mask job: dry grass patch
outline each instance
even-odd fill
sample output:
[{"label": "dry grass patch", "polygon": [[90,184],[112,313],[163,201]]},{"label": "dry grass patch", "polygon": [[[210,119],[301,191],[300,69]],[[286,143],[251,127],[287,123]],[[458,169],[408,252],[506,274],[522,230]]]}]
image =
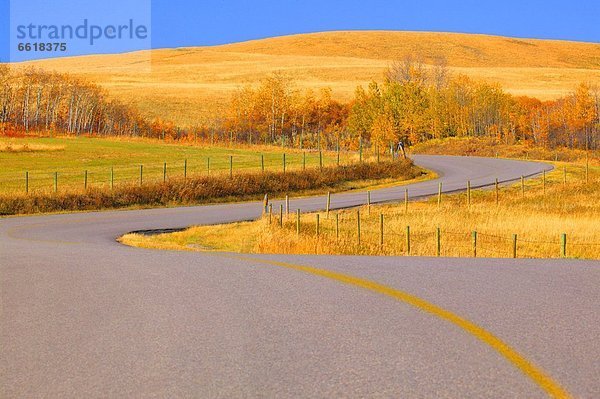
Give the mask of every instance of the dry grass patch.
[{"label": "dry grass patch", "polygon": [[[558,163],[556,169],[547,175],[545,188],[541,177],[527,181],[524,197],[519,184],[500,188],[498,206],[494,189],[473,191],[471,206],[467,206],[466,193],[443,195],[441,207],[437,205],[437,199],[410,202],[406,211],[404,204],[366,207],[360,208],[361,234],[359,243],[357,232],[357,209],[340,211],[329,215],[319,213],[319,226],[317,235],[317,214],[301,215],[301,231],[298,236],[295,215],[284,217],[283,227],[279,227],[278,217],[274,214],[270,224],[268,216],[258,221],[241,224],[197,227],[175,234],[139,238],[138,242],[126,242],[151,248],[160,248],[166,245],[173,249],[195,250],[193,244],[209,247],[213,250],[260,253],[317,254],[408,255],[406,226],[410,226],[410,255],[437,256],[437,229],[440,229],[440,256],[474,256],[472,231],[477,231],[477,256],[490,257],[513,257],[513,234],[517,235],[517,257],[557,258],[561,256],[561,234],[567,234],[567,257],[600,259],[600,224],[597,217],[600,213],[600,167],[590,167],[589,182],[585,181],[585,169],[583,165]],[[380,227],[381,214],[384,218],[383,246]],[[567,167],[567,182],[565,185],[563,167]]]},{"label": "dry grass patch", "polygon": [[29,143],[22,143],[0,142],[0,152],[15,153],[45,152],[65,151],[65,146],[57,145],[52,145]]}]

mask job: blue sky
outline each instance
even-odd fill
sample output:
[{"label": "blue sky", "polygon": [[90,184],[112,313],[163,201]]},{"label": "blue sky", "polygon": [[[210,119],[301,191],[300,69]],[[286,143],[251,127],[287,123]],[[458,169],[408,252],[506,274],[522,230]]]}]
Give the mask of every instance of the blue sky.
[{"label": "blue sky", "polygon": [[[443,31],[493,34],[511,36],[600,42],[600,0],[565,1],[548,0],[544,1],[510,0],[499,1],[385,0],[346,0],[342,1],[290,0],[271,1],[261,0],[151,0],[152,11],[151,42],[153,48],[219,44],[280,35],[317,31],[373,29]],[[9,46],[9,15],[9,0],[0,0],[0,59],[5,60]],[[58,0],[50,4],[64,3],[63,8],[68,9],[69,3],[75,4],[74,0]],[[12,0],[14,5],[29,3],[36,0]],[[148,4],[149,0],[131,0]],[[76,1],[79,5],[87,1]],[[93,15],[100,15],[94,10]]]}]

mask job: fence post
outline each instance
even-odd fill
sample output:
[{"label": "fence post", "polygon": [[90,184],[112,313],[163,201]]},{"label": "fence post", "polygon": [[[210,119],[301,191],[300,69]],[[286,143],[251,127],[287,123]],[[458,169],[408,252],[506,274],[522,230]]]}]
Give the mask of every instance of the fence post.
[{"label": "fence post", "polygon": [[264,160],[264,154],[261,154],[261,171],[263,174],[265,169]]},{"label": "fence post", "polygon": [[440,182],[438,188],[438,199],[437,203],[438,209],[441,205],[442,195],[442,182]]},{"label": "fence post", "polygon": [[478,232],[474,231],[472,233],[472,239],[473,253],[473,257],[477,257],[477,233]]},{"label": "fence post", "polygon": [[368,213],[370,216],[371,208],[371,193],[369,189],[367,192],[367,207]]},{"label": "fence post", "polygon": [[436,256],[439,257],[441,256],[441,229],[438,227],[437,226],[436,233]]},{"label": "fence post", "polygon": [[384,214],[382,213],[380,213],[380,236],[380,249],[383,249],[384,243]]},{"label": "fence post", "polygon": [[326,218],[329,219],[330,208],[331,200],[331,193],[329,190],[327,193],[326,211]]},{"label": "fence post", "polygon": [[361,227],[360,214],[360,210],[357,210],[357,243],[360,247],[361,241]]},{"label": "fence post", "polygon": [[406,226],[406,249],[407,255],[410,255],[411,253],[411,245],[410,230],[410,226]]},{"label": "fence post", "polygon": [[407,213],[408,209],[408,189],[405,189],[404,201],[405,209],[405,213]]},{"label": "fence post", "polygon": [[495,186],[496,202],[497,207],[499,204],[499,185],[498,178],[496,178],[495,181]]},{"label": "fence post", "polygon": [[86,169],[84,172],[84,190],[87,190],[88,180],[88,172]]},{"label": "fence post", "polygon": [[306,153],[304,150],[303,155],[303,170],[307,169],[306,168]]},{"label": "fence post", "polygon": [[58,172],[55,172],[54,175],[54,183],[53,190],[56,194],[57,191],[58,183]]},{"label": "fence post", "polygon": [[25,173],[25,191],[27,195],[29,191],[29,173],[27,170]]},{"label": "fence post", "polygon": [[168,163],[164,162],[163,167],[163,183],[167,182],[166,181],[167,169],[167,164]]},{"label": "fence post", "polygon": [[376,144],[375,147],[376,155],[377,159],[377,163],[381,162],[380,161],[380,153],[378,144]]},{"label": "fence post", "polygon": [[140,186],[142,186],[143,182],[143,165],[140,165],[139,183]]},{"label": "fence post", "polygon": [[562,258],[566,258],[567,254],[567,237],[565,233],[561,234],[561,256]]},{"label": "fence post", "polygon": [[283,227],[283,204],[280,204],[279,215],[279,223],[280,227]]},{"label": "fence post", "polygon": [[207,157],[207,175],[210,175],[210,157]]},{"label": "fence post", "polygon": [[316,217],[316,236],[318,237],[320,234],[320,216],[317,212]]},{"label": "fence post", "polygon": [[513,234],[512,237],[512,256],[513,258],[517,258],[517,234]]},{"label": "fence post", "polygon": [[525,194],[524,177],[525,176],[521,176],[521,186],[522,198],[524,198]]},{"label": "fence post", "polygon": [[273,223],[272,222],[273,207],[272,204],[269,204],[269,224]]},{"label": "fence post", "polygon": [[546,170],[543,170],[543,194],[545,197],[546,191]]},{"label": "fence post", "polygon": [[322,151],[319,151],[319,166],[322,170],[323,164],[323,160]]},{"label": "fence post", "polygon": [[184,179],[187,179],[187,159],[184,159]]},{"label": "fence post", "polygon": [[114,187],[114,167],[111,166],[110,175],[110,185],[111,191]]},{"label": "fence post", "polygon": [[297,209],[296,214],[296,231],[297,235],[300,235],[300,226],[301,228],[300,221],[300,209]]},{"label": "fence post", "polygon": [[469,179],[467,182],[467,203],[470,208],[471,202],[471,183]]},{"label": "fence post", "polygon": [[283,153],[283,171],[284,175],[286,171],[286,155],[287,154]]},{"label": "fence post", "polygon": [[230,160],[229,164],[230,168],[229,166],[229,172],[230,178],[232,178],[233,172],[233,157],[231,154],[229,158],[229,162]]},{"label": "fence post", "polygon": [[336,231],[336,239],[339,239],[339,215],[337,212],[335,215]]},{"label": "fence post", "polygon": [[286,216],[289,217],[290,210],[289,205],[289,197],[286,193],[285,201],[286,211]]}]

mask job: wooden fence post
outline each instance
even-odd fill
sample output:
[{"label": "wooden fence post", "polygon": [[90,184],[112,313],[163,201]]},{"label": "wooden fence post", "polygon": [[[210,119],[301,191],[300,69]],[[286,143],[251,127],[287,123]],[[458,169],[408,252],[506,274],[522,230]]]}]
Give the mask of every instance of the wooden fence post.
[{"label": "wooden fence post", "polygon": [[286,171],[286,155],[287,154],[283,153],[283,172],[285,175]]},{"label": "wooden fence post", "polygon": [[306,153],[304,150],[303,155],[303,170],[306,170]]},{"label": "wooden fence post", "polygon": [[316,236],[319,237],[320,233],[320,216],[317,212],[316,217]]},{"label": "wooden fence post", "polygon": [[472,239],[473,253],[473,257],[477,257],[477,233],[478,232],[474,231],[472,233]]},{"label": "wooden fence post", "polygon": [[438,227],[437,226],[436,233],[436,256],[439,257],[441,256],[441,229]]},{"label": "wooden fence post", "polygon": [[140,165],[139,183],[140,186],[142,186],[143,182],[143,165]]},{"label": "wooden fence post", "polygon": [[339,215],[337,212],[335,215],[335,220],[336,228],[335,226],[336,235],[336,239],[339,239]]},{"label": "wooden fence post", "polygon": [[517,258],[517,234],[513,234],[512,237],[512,256],[513,258]]},{"label": "wooden fence post", "polygon": [[210,157],[207,157],[207,175],[210,175]]},{"label": "wooden fence post", "polygon": [[561,256],[562,258],[566,258],[567,254],[567,237],[565,233],[561,234]]},{"label": "wooden fence post", "polygon": [[167,171],[167,164],[165,161],[163,164],[163,183],[167,182],[166,181]]},{"label": "wooden fence post", "polygon": [[380,213],[380,221],[379,225],[380,235],[380,240],[379,245],[380,243],[380,248],[382,251],[384,244],[384,214],[382,213]]},{"label": "wooden fence post", "polygon": [[187,179],[187,159],[184,159],[184,179]]},{"label": "wooden fence post", "polygon": [[521,176],[521,186],[522,198],[526,197],[525,196],[525,191],[524,180],[524,176]]},{"label": "wooden fence post", "polygon": [[498,178],[496,178],[495,181],[495,186],[496,202],[497,207],[499,204],[499,185]]},{"label": "wooden fence post", "polygon": [[360,210],[357,210],[357,243],[360,247],[361,241],[361,227],[360,214]]},{"label": "wooden fence post", "polygon": [[326,218],[329,219],[330,208],[331,200],[331,193],[329,190],[327,193],[326,210]]},{"label": "wooden fence post", "polygon": [[273,208],[272,204],[269,204],[269,224],[273,223],[272,222]]},{"label": "wooden fence post", "polygon": [[264,158],[264,154],[261,154],[261,172],[264,173],[265,169]]},{"label": "wooden fence post", "polygon": [[297,209],[296,214],[296,231],[297,235],[300,235],[300,231],[301,227],[300,222],[300,209]]},{"label": "wooden fence post", "polygon": [[29,192],[29,173],[27,170],[25,173],[25,191],[27,195]]},{"label": "wooden fence post", "polygon": [[405,189],[404,201],[405,209],[405,213],[407,213],[408,209],[408,189]]},{"label": "wooden fence post", "polygon": [[111,166],[110,175],[110,185],[111,191],[114,187],[114,167]]},{"label": "wooden fence post", "polygon": [[88,182],[88,172],[86,169],[84,172],[84,190],[87,190]]},{"label": "wooden fence post", "polygon": [[54,190],[55,194],[57,192],[58,184],[58,172],[55,172],[54,175]]},{"label": "wooden fence post", "polygon": [[319,166],[322,170],[323,164],[323,156],[322,151],[319,151]]},{"label": "wooden fence post", "polygon": [[280,227],[283,227],[283,204],[280,204],[279,215],[279,223]]},{"label": "wooden fence post", "polygon": [[371,193],[369,189],[367,192],[367,202],[368,212],[370,215],[371,207]]},{"label": "wooden fence post", "polygon": [[411,245],[410,230],[410,226],[407,225],[406,228],[406,251],[407,255],[410,255],[411,253]]},{"label": "wooden fence post", "polygon": [[546,170],[543,170],[543,194],[545,197],[546,191]]},{"label": "wooden fence post", "polygon": [[467,204],[470,208],[471,202],[471,183],[469,179],[467,182]]},{"label": "wooden fence post", "polygon": [[230,168],[229,166],[229,173],[231,179],[233,175],[233,157],[234,156],[230,155],[229,160],[230,161],[229,164]]},{"label": "wooden fence post", "polygon": [[442,182],[440,182],[438,188],[438,199],[437,203],[438,209],[441,205],[442,195]]}]

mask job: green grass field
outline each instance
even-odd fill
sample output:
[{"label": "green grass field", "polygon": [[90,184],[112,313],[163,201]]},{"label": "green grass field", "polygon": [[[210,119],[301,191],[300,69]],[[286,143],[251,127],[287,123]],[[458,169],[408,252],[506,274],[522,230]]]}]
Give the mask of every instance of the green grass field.
[{"label": "green grass field", "polygon": [[[230,157],[233,157],[233,173],[261,170],[261,156],[264,156],[264,170],[279,171],[283,170],[283,154],[286,153],[286,171],[305,167],[314,167],[319,165],[320,160],[319,151],[301,151],[276,147],[222,147],[185,144],[167,144],[159,141],[139,140],[123,140],[92,138],[40,138],[36,137],[20,138],[0,138],[0,193],[24,193],[26,188],[26,171],[29,175],[29,192],[50,191],[54,190],[54,175],[58,173],[58,191],[75,190],[83,189],[86,169],[88,187],[109,187],[111,179],[111,167],[113,171],[114,185],[139,184],[140,174],[140,165],[143,165],[143,182],[163,181],[164,163],[167,164],[167,179],[184,178],[184,165],[187,159],[187,176],[191,177],[203,174],[229,173],[230,165]],[[323,165],[331,165],[337,162],[337,154],[323,152]],[[340,163],[348,163],[356,158],[356,154],[340,153]]]}]

